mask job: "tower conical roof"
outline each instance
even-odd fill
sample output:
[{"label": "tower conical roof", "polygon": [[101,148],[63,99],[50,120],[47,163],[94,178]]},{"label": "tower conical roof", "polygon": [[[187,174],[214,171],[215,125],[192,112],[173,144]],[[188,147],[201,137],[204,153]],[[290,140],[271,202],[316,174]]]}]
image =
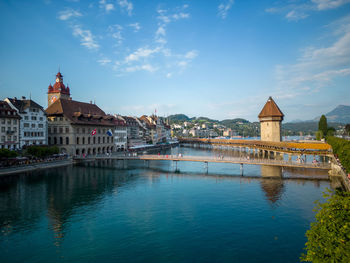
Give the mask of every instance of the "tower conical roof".
[{"label": "tower conical roof", "polygon": [[258,116],[259,118],[270,117],[284,117],[284,115],[275,102],[272,98],[271,95],[268,100],[262,110]]}]

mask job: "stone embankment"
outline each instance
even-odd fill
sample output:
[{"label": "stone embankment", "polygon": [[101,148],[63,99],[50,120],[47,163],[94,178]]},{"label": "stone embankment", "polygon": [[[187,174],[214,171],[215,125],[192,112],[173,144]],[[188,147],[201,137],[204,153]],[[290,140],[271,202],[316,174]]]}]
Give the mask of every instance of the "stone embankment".
[{"label": "stone embankment", "polygon": [[1,168],[0,171],[0,176],[5,176],[9,175],[22,173],[39,170],[42,169],[54,168],[64,166],[71,165],[73,162],[71,158],[66,158],[64,159],[51,161],[47,161],[30,164],[20,165],[22,166],[16,166],[5,168]]},{"label": "stone embankment", "polygon": [[337,158],[333,156],[331,164],[331,169],[329,172],[330,176],[336,176],[341,178],[342,185],[345,190],[350,192],[350,179],[348,176],[348,175]]}]

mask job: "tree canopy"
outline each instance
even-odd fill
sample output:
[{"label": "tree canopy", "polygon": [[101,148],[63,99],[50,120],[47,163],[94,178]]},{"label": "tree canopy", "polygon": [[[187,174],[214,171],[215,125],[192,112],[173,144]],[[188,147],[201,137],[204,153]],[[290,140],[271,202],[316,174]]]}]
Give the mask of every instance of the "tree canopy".
[{"label": "tree canopy", "polygon": [[327,121],[327,117],[326,119],[325,115],[322,115],[319,121],[318,128],[318,130],[322,131],[324,135],[326,135],[328,131]]}]

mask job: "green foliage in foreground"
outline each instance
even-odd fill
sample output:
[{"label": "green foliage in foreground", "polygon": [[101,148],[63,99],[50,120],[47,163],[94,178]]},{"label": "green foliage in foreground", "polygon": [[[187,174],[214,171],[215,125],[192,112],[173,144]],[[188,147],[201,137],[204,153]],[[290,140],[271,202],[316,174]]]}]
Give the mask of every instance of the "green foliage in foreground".
[{"label": "green foliage in foreground", "polygon": [[17,152],[7,149],[0,149],[0,158],[13,158],[18,156]]},{"label": "green foliage in foreground", "polygon": [[26,154],[32,156],[40,158],[46,157],[54,154],[58,154],[59,152],[59,150],[57,146],[50,146],[52,147],[46,146],[37,146],[33,145],[35,146],[29,146],[26,150]]},{"label": "green foliage in foreground", "polygon": [[328,143],[332,146],[333,152],[333,153],[337,155],[341,163],[348,173],[350,173],[350,141],[340,138],[330,136],[328,137],[327,138],[327,143]]},{"label": "green foliage in foreground", "polygon": [[316,202],[316,222],[311,223],[311,228],[306,233],[308,240],[305,249],[308,252],[300,257],[301,261],[316,262],[350,262],[350,193],[338,191],[334,193],[328,190],[328,192],[323,195],[328,200],[324,203]]},{"label": "green foliage in foreground", "polygon": [[322,131],[324,135],[326,135],[328,131],[327,118],[324,116],[326,115],[322,115],[319,121],[318,128],[318,130]]}]

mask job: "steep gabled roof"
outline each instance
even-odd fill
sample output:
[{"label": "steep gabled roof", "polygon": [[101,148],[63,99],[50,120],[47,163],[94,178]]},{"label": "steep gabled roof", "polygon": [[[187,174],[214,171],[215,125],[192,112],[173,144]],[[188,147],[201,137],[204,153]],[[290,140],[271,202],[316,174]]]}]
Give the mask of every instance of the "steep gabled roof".
[{"label": "steep gabled roof", "polygon": [[28,108],[33,108],[40,109],[44,111],[43,107],[38,104],[32,100],[22,99],[21,100],[14,98],[8,98],[12,105],[18,109],[20,113],[22,113]]},{"label": "steep gabled roof", "polygon": [[48,107],[46,110],[47,116],[54,115],[63,115],[70,120],[74,124],[101,125],[114,126],[116,121],[115,117],[110,115],[106,115],[104,111],[100,109],[97,105],[94,104],[64,99],[59,99]]},{"label": "steep gabled roof", "polygon": [[275,102],[272,98],[273,97],[269,97],[269,98],[262,110],[258,116],[259,118],[270,117],[284,117],[284,115],[279,108]]}]

